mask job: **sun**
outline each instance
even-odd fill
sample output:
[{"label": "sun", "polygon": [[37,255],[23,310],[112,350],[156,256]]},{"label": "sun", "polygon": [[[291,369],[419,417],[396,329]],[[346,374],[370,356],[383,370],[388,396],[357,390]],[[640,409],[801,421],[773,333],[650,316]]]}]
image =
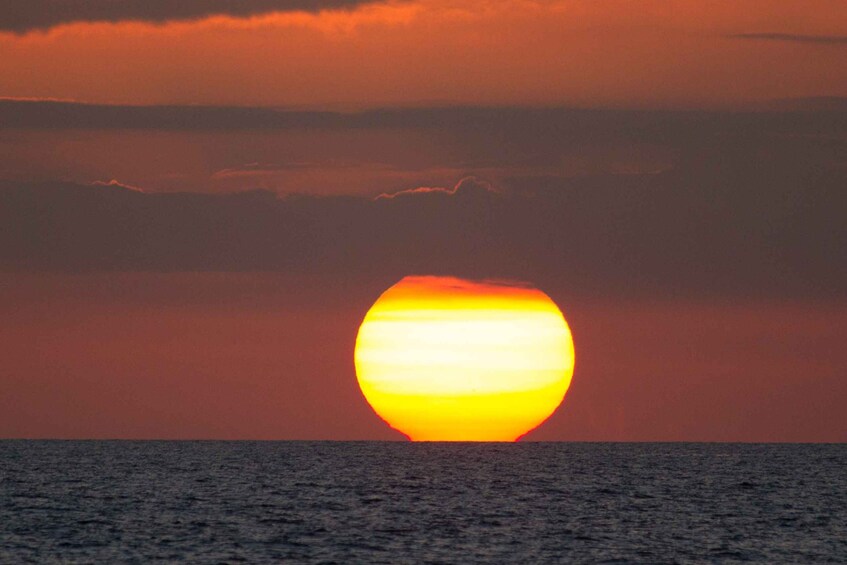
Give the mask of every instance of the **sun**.
[{"label": "sun", "polygon": [[359,386],[371,407],[389,425],[415,441],[514,441],[546,420],[562,402],[570,384],[574,366],[574,345],[569,327],[559,308],[546,294],[526,284],[496,281],[473,281],[449,277],[408,276],[384,292],[367,313],[358,331],[354,357]]}]

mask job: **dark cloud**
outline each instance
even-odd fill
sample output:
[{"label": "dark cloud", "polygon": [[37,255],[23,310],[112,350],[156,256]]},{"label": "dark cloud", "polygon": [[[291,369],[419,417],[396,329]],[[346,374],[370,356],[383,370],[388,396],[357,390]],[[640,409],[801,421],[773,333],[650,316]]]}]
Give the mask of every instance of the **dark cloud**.
[{"label": "dark cloud", "polygon": [[[314,163],[354,164],[378,157],[374,179],[402,170],[430,178],[454,169],[448,181],[425,181],[376,187],[360,196],[278,196],[276,192],[258,190],[222,195],[203,193],[158,193],[133,176],[113,172],[117,165],[77,183],[6,181],[0,189],[0,268],[7,271],[267,271],[337,277],[361,276],[388,279],[412,273],[446,273],[462,276],[528,280],[585,293],[616,294],[817,297],[847,294],[847,113],[837,105],[791,103],[788,110],[697,112],[499,108],[448,108],[377,110],[355,113],[276,111],[272,109],[90,106],[67,103],[0,101],[0,126],[4,126],[10,158],[0,159],[0,172],[19,179],[35,178],[21,164],[43,170],[53,154],[69,162],[62,140],[92,135],[62,128],[103,128],[113,133],[84,153],[98,155],[123,142],[133,128],[177,130],[189,149],[201,148],[200,160],[242,189],[255,187],[256,176],[310,170]],[[667,161],[657,169],[634,153],[633,166],[568,169],[561,162],[597,153],[599,160],[630,159],[634,147],[658,148]],[[170,149],[143,156],[144,147],[165,143],[171,134],[141,139],[113,157],[144,165],[164,159],[166,171],[179,171],[181,156],[171,161]],[[57,145],[33,145],[26,136],[40,127]],[[316,194],[324,177],[307,177]],[[383,192],[395,197],[373,198]]]},{"label": "dark cloud", "polygon": [[[594,110],[559,108],[495,108],[463,107],[380,109],[357,112],[284,111],[266,108],[97,106],[71,103],[0,100],[0,180],[43,181],[61,179],[82,183],[115,179],[152,192],[236,192],[258,187],[283,193],[358,194],[370,197],[419,187],[453,187],[457,179],[471,175],[491,181],[496,187],[509,188],[512,179],[534,178],[543,183],[548,179],[609,174],[645,174],[671,171],[679,162],[695,161],[723,149],[730,154],[777,153],[788,163],[799,158],[818,161],[820,166],[847,165],[847,101],[841,97],[778,101],[752,109],[732,111]],[[534,181],[520,185],[533,191]]]},{"label": "dark cloud", "polygon": [[79,128],[84,129],[200,130],[279,129],[305,127],[336,127],[356,124],[348,116],[331,112],[288,112],[267,108],[190,106],[118,106],[85,104],[65,101],[39,100],[0,99],[0,126],[10,128],[51,129]]},{"label": "dark cloud", "polygon": [[770,41],[789,42],[826,45],[847,45],[847,36],[808,35],[770,32],[764,33],[748,33],[732,34],[725,37],[733,39],[757,40]]},{"label": "dark cloud", "polygon": [[7,0],[0,14],[0,30],[17,33],[48,29],[59,25],[77,22],[103,22],[140,21],[158,24],[176,20],[195,20],[218,15],[227,15],[237,17],[247,17],[274,12],[297,11],[317,12],[322,10],[352,8],[362,4],[373,3],[373,0],[159,0]]},{"label": "dark cloud", "polygon": [[847,168],[827,167],[806,155],[742,150],[730,144],[679,162],[672,170],[654,174],[588,176],[570,179],[537,177],[512,178],[505,193],[489,191],[481,181],[467,180],[455,190],[415,191],[398,198],[278,196],[265,190],[226,195],[141,193],[115,185],[37,184],[5,183],[0,191],[0,263],[5,271],[268,271],[336,277],[360,276],[393,278],[412,273],[447,273],[460,276],[529,280],[586,294],[617,295],[753,297],[847,297]]},{"label": "dark cloud", "polygon": [[[398,128],[428,130],[471,131],[492,134],[492,141],[506,140],[515,148],[528,141],[566,137],[583,141],[624,140],[683,140],[701,133],[735,132],[741,129],[751,132],[762,130],[820,131],[824,129],[842,132],[847,122],[847,99],[832,97],[784,100],[772,111],[725,112],[721,111],[595,109],[508,107],[448,107],[375,109],[355,112],[289,110],[257,107],[179,106],[122,106],[89,104],[66,101],[0,98],[0,128],[58,130],[67,129],[201,131],[224,131],[306,129],[348,129]],[[818,111],[818,115],[809,115],[809,109]]]}]

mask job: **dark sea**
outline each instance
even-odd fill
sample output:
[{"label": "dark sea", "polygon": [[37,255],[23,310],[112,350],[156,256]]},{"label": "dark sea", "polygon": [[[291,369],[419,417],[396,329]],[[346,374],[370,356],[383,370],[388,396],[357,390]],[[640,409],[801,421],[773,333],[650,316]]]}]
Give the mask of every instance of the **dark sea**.
[{"label": "dark sea", "polygon": [[254,562],[416,563],[659,562],[755,562],[770,563],[847,562],[847,445],[532,443],[504,444],[427,444],[360,442],[138,442],[115,441],[0,441],[0,563],[191,561],[195,563]]}]

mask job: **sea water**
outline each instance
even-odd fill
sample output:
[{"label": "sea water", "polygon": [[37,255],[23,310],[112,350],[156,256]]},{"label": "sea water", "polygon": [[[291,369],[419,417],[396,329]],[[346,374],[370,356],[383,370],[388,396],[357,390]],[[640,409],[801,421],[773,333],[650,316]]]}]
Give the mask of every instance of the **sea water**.
[{"label": "sea water", "polygon": [[0,446],[0,563],[187,561],[198,563],[292,561],[403,563],[436,562],[713,562],[736,561],[774,562],[847,561],[847,445],[537,443],[497,444],[427,444],[364,442],[255,442],[1,441]]}]

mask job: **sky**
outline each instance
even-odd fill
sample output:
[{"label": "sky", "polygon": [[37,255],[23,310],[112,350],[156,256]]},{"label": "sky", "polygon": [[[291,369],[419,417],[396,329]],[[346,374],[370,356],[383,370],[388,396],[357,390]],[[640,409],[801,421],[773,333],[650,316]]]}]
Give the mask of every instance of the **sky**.
[{"label": "sky", "polygon": [[847,441],[847,349],[847,191],[847,12],[840,1],[501,1],[211,0],[13,0],[0,14],[0,437],[296,439],[402,439],[372,413],[356,384],[352,352],[359,323],[380,293],[408,274],[530,281],[559,304],[572,329],[576,351],[575,375],[563,406],[525,439],[583,441]]}]

